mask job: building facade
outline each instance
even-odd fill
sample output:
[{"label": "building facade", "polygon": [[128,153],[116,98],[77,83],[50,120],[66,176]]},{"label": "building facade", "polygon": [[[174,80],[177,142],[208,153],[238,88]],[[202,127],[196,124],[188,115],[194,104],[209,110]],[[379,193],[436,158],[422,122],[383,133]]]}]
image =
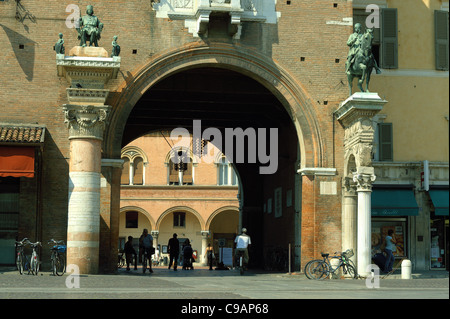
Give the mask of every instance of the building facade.
[{"label": "building facade", "polygon": [[[279,267],[271,256],[284,261],[290,253],[294,271],[324,251],[332,252],[353,248],[363,273],[378,238],[391,226],[404,241],[397,254],[412,259],[415,269],[448,268],[448,0],[417,0],[412,4],[399,0],[310,1],[240,0],[80,1],[8,1],[0,1],[1,50],[0,77],[0,164],[0,247],[1,263],[14,263],[14,240],[26,237],[46,243],[50,238],[67,240],[68,262],[79,266],[81,273],[113,272],[116,268],[119,239],[128,235],[128,226],[146,227],[156,235],[160,246],[182,221],[181,213],[196,226],[189,230],[201,251],[207,234],[226,213],[220,209],[230,207],[230,216],[239,211],[238,228],[246,227],[252,239],[251,260],[254,266]],[[182,176],[184,185],[171,173],[169,150],[151,152],[138,142],[160,132],[170,132],[177,128],[184,128],[195,138],[185,152],[195,154],[198,144],[213,143],[233,166],[239,183],[217,193],[217,176],[200,173],[201,160]],[[350,96],[345,69],[348,51],[347,42],[356,21],[375,26],[372,52],[382,74],[372,74],[370,91],[378,94]],[[76,29],[79,16],[93,15],[100,31],[99,47],[82,47]],[[190,206],[195,198],[208,198],[201,208]],[[120,55],[111,56],[114,36],[118,36],[113,48],[120,44]],[[237,233],[235,220],[222,233]],[[362,112],[361,99],[369,102],[371,112]],[[49,260],[49,249],[42,249],[43,263]],[[212,164],[216,175],[221,158]],[[351,93],[357,92],[356,79]],[[65,51],[60,50],[63,38]]]}]

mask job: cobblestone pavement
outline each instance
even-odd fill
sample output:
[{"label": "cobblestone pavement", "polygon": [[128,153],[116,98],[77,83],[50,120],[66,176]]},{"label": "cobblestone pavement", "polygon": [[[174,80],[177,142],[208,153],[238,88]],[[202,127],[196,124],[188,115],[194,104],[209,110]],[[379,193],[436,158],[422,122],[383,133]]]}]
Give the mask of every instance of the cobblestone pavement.
[{"label": "cobblestone pavement", "polygon": [[366,280],[332,280],[316,281],[308,280],[303,274],[295,275],[250,271],[241,276],[234,270],[221,271],[202,268],[191,270],[179,270],[175,272],[164,267],[155,267],[152,274],[147,273],[143,274],[141,269],[128,271],[119,268],[117,274],[107,275],[88,275],[74,276],[67,274],[61,277],[53,276],[48,272],[42,272],[37,276],[19,274],[13,267],[0,269],[0,299],[51,299],[55,298],[84,299],[238,299],[377,299],[449,299],[449,287],[448,272],[439,273],[438,278],[433,278],[433,273],[424,275],[420,278],[420,274],[415,277],[420,279],[402,280],[395,276],[379,280],[379,288],[368,288]]}]

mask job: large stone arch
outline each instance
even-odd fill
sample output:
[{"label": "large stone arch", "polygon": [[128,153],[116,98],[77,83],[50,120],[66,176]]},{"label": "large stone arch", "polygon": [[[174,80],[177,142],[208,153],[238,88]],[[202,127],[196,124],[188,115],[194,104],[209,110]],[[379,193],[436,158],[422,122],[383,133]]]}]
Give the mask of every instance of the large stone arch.
[{"label": "large stone arch", "polygon": [[120,214],[130,211],[136,211],[143,214],[149,221],[152,227],[152,230],[156,229],[156,224],[154,220],[150,214],[144,209],[140,207],[136,206],[126,206],[120,208]]},{"label": "large stone arch", "polygon": [[158,82],[174,74],[188,69],[202,67],[210,67],[223,68],[237,72],[257,81],[273,93],[282,104],[291,118],[296,129],[301,152],[301,167],[327,167],[325,160],[325,145],[322,139],[318,121],[313,106],[313,100],[299,82],[282,67],[270,58],[255,51],[223,43],[217,44],[192,43],[167,51],[162,52],[154,56],[143,65],[131,73],[116,90],[117,94],[107,102],[113,107],[109,123],[104,135],[103,145],[104,157],[109,158],[119,158],[123,133],[130,112],[145,92]]},{"label": "large stone arch", "polygon": [[237,211],[235,212],[239,213],[239,207],[235,206],[224,206],[214,211],[208,218],[206,222],[205,229],[208,230],[209,230],[212,222],[216,216],[222,212],[227,211]]},{"label": "large stone arch", "polygon": [[189,207],[185,206],[175,206],[168,209],[162,213],[156,222],[156,225],[155,230],[159,231],[160,229],[161,223],[164,219],[165,217],[171,213],[179,211],[192,213],[198,220],[200,224],[201,230],[205,230],[205,222],[201,215],[195,210]]}]

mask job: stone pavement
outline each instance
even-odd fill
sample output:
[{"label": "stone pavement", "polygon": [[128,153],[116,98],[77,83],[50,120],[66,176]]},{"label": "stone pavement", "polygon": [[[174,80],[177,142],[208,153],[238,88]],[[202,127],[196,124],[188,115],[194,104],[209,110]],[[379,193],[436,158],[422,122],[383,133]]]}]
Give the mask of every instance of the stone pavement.
[{"label": "stone pavement", "polygon": [[238,272],[233,270],[208,270],[205,266],[192,270],[179,270],[175,272],[164,267],[154,267],[154,272],[143,274],[141,269],[127,271],[123,268],[118,270],[117,274],[105,275],[88,275],[74,276],[68,273],[61,277],[53,276],[47,271],[42,272],[37,276],[19,274],[14,267],[0,268],[0,299],[53,299],[57,298],[82,299],[180,299],[185,300],[204,299],[216,300],[273,299],[426,299],[449,299],[449,288],[448,271],[414,272],[412,280],[402,280],[395,274],[379,281],[379,287],[368,286],[366,280],[329,280],[317,281],[309,280],[302,274],[273,273],[251,270],[240,276]]}]

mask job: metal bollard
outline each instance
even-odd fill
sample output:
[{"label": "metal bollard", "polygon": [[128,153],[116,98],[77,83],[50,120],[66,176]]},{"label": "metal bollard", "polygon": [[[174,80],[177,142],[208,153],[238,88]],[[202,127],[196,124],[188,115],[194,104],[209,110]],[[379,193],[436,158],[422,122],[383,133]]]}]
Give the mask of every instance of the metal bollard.
[{"label": "metal bollard", "polygon": [[407,259],[405,259],[402,261],[401,268],[401,279],[411,279],[411,275],[412,265],[411,261]]}]

